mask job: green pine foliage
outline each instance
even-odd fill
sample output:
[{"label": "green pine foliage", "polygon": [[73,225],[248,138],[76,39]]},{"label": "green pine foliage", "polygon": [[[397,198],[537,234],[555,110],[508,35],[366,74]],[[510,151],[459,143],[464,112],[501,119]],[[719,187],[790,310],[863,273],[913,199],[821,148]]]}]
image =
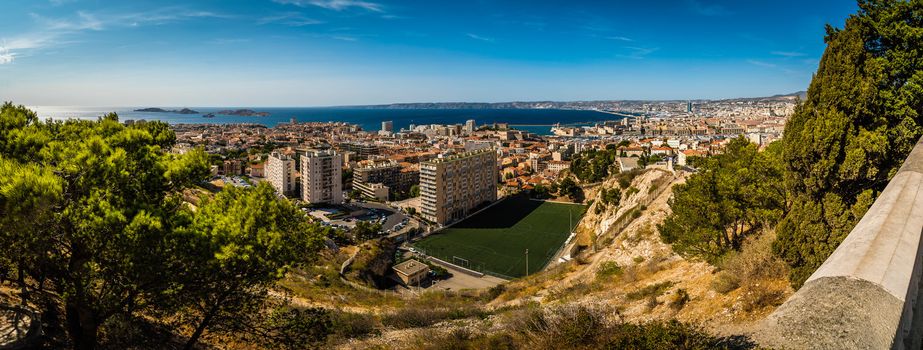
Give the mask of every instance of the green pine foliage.
[{"label": "green pine foliage", "polygon": [[287,201],[278,199],[271,187],[264,184],[248,189],[229,188],[212,197],[201,200],[197,209],[184,201],[184,191],[193,189],[209,177],[209,157],[201,148],[179,155],[168,152],[176,137],[165,122],[145,122],[123,125],[113,113],[95,120],[39,121],[34,112],[7,102],[0,107],[0,282],[17,290],[23,304],[40,305],[63,315],[61,320],[48,319],[50,330],[63,329],[63,334],[48,334],[69,338],[68,346],[78,349],[94,349],[109,322],[144,315],[166,316],[183,324],[178,326],[194,331],[186,346],[192,348],[206,329],[226,330],[264,301],[269,287],[291,267],[309,260],[320,247],[323,231],[309,224],[303,213]]},{"label": "green pine foliage", "polygon": [[901,165],[923,131],[920,125],[923,105],[923,1],[860,0],[858,13],[848,19],[843,30],[828,26],[825,41],[828,45],[808,90],[807,97],[787,123],[784,139],[785,186],[792,199],[791,207],[777,228],[778,237],[774,250],[792,267],[790,279],[795,287],[800,286],[827,258],[861,218]]},{"label": "green pine foliage", "polygon": [[739,249],[746,236],[762,227],[772,227],[781,216],[785,207],[785,192],[781,184],[782,172],[779,156],[780,148],[778,143],[771,144],[766,151],[759,152],[756,145],[741,137],[731,141],[723,154],[703,160],[698,173],[690,175],[685,184],[674,186],[673,197],[670,201],[671,213],[658,228],[664,241],[671,244],[676,252],[682,255],[701,258],[713,264],[717,263],[726,253]]},{"label": "green pine foliage", "polygon": [[618,157],[616,149],[613,147],[602,150],[590,150],[577,155],[571,160],[570,170],[579,180],[585,183],[592,183],[601,181],[608,177],[610,173],[610,167],[614,164]]}]

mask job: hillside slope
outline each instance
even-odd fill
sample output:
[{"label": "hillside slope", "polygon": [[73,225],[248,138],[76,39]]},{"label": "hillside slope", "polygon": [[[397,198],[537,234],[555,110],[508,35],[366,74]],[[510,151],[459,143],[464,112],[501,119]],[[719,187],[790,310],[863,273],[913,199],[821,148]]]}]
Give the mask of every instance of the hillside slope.
[{"label": "hillside slope", "polygon": [[[627,188],[622,189],[622,199],[618,205],[608,205],[596,212],[596,206],[605,206],[596,199],[578,228],[578,243],[587,247],[571,261],[553,266],[540,273],[505,284],[501,294],[483,306],[487,310],[500,311],[533,306],[555,309],[582,306],[608,312],[611,317],[628,322],[648,322],[674,319],[697,326],[719,336],[748,336],[760,321],[792,293],[785,277],[784,266],[768,253],[773,233],[767,232],[747,243],[743,252],[727,259],[722,270],[704,262],[687,259],[676,254],[660,239],[656,226],[668,215],[671,187],[684,182],[684,176],[658,170],[649,170],[634,177]],[[493,314],[484,318],[472,318],[443,322],[427,327],[386,331],[379,336],[359,342],[351,342],[348,347],[398,347],[403,344],[459,331],[489,334],[504,328],[499,315]],[[618,178],[610,178],[598,188],[588,192],[588,197],[595,198],[601,189],[620,189]]]}]

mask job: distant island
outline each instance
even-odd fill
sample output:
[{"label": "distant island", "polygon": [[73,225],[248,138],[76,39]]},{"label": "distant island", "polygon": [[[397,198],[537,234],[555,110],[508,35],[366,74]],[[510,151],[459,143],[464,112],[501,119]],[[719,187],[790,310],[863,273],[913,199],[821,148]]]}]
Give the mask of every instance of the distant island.
[{"label": "distant island", "polygon": [[133,111],[138,112],[144,112],[163,113],[167,113],[188,114],[199,114],[200,112],[187,108],[185,108],[178,110],[167,110],[160,108],[144,108],[142,109],[137,109]]},{"label": "distant island", "polygon": [[238,109],[236,110],[222,110],[214,113],[214,114],[221,115],[244,116],[266,117],[271,114],[267,112],[258,112],[253,110],[247,109]]}]

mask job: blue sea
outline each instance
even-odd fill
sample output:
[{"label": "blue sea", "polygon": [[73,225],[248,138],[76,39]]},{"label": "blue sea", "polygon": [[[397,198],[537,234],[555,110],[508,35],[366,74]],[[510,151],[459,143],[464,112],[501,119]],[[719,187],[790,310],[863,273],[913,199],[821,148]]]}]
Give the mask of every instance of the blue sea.
[{"label": "blue sea", "polygon": [[[260,112],[268,112],[271,116],[263,117],[229,116],[219,115],[213,118],[205,118],[201,115],[228,109],[239,109],[243,107],[186,107],[202,113],[188,115],[172,113],[137,112],[133,110],[146,107],[80,107],[58,106],[31,106],[41,118],[64,119],[70,118],[93,119],[106,113],[115,112],[119,114],[121,120],[160,120],[171,124],[186,123],[256,123],[271,127],[294,118],[300,122],[316,121],[321,122],[345,122],[359,125],[365,130],[373,131],[380,130],[382,121],[393,121],[395,130],[406,128],[412,124],[464,124],[467,119],[474,119],[478,125],[491,124],[497,122],[512,124],[517,129],[544,135],[550,134],[551,125],[558,123],[565,125],[591,125],[595,122],[622,119],[618,116],[594,111],[545,109],[378,109],[356,108],[247,108]],[[166,110],[177,110],[185,107],[160,107]]]}]

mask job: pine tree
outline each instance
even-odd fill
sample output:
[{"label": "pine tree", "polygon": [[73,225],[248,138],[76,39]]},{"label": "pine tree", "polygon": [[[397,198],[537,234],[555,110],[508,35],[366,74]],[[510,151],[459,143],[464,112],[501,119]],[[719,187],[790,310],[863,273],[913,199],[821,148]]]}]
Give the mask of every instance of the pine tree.
[{"label": "pine tree", "polygon": [[921,115],[923,105],[923,1],[863,0],[859,2],[859,12],[847,19],[845,27],[839,30],[828,25],[825,40],[827,48],[809,87],[806,100],[800,104],[786,126],[784,141],[785,185],[792,201],[790,209],[777,228],[778,240],[773,248],[792,267],[790,279],[795,288],[800,286],[833,251],[863,215],[899,168],[921,134]]}]

